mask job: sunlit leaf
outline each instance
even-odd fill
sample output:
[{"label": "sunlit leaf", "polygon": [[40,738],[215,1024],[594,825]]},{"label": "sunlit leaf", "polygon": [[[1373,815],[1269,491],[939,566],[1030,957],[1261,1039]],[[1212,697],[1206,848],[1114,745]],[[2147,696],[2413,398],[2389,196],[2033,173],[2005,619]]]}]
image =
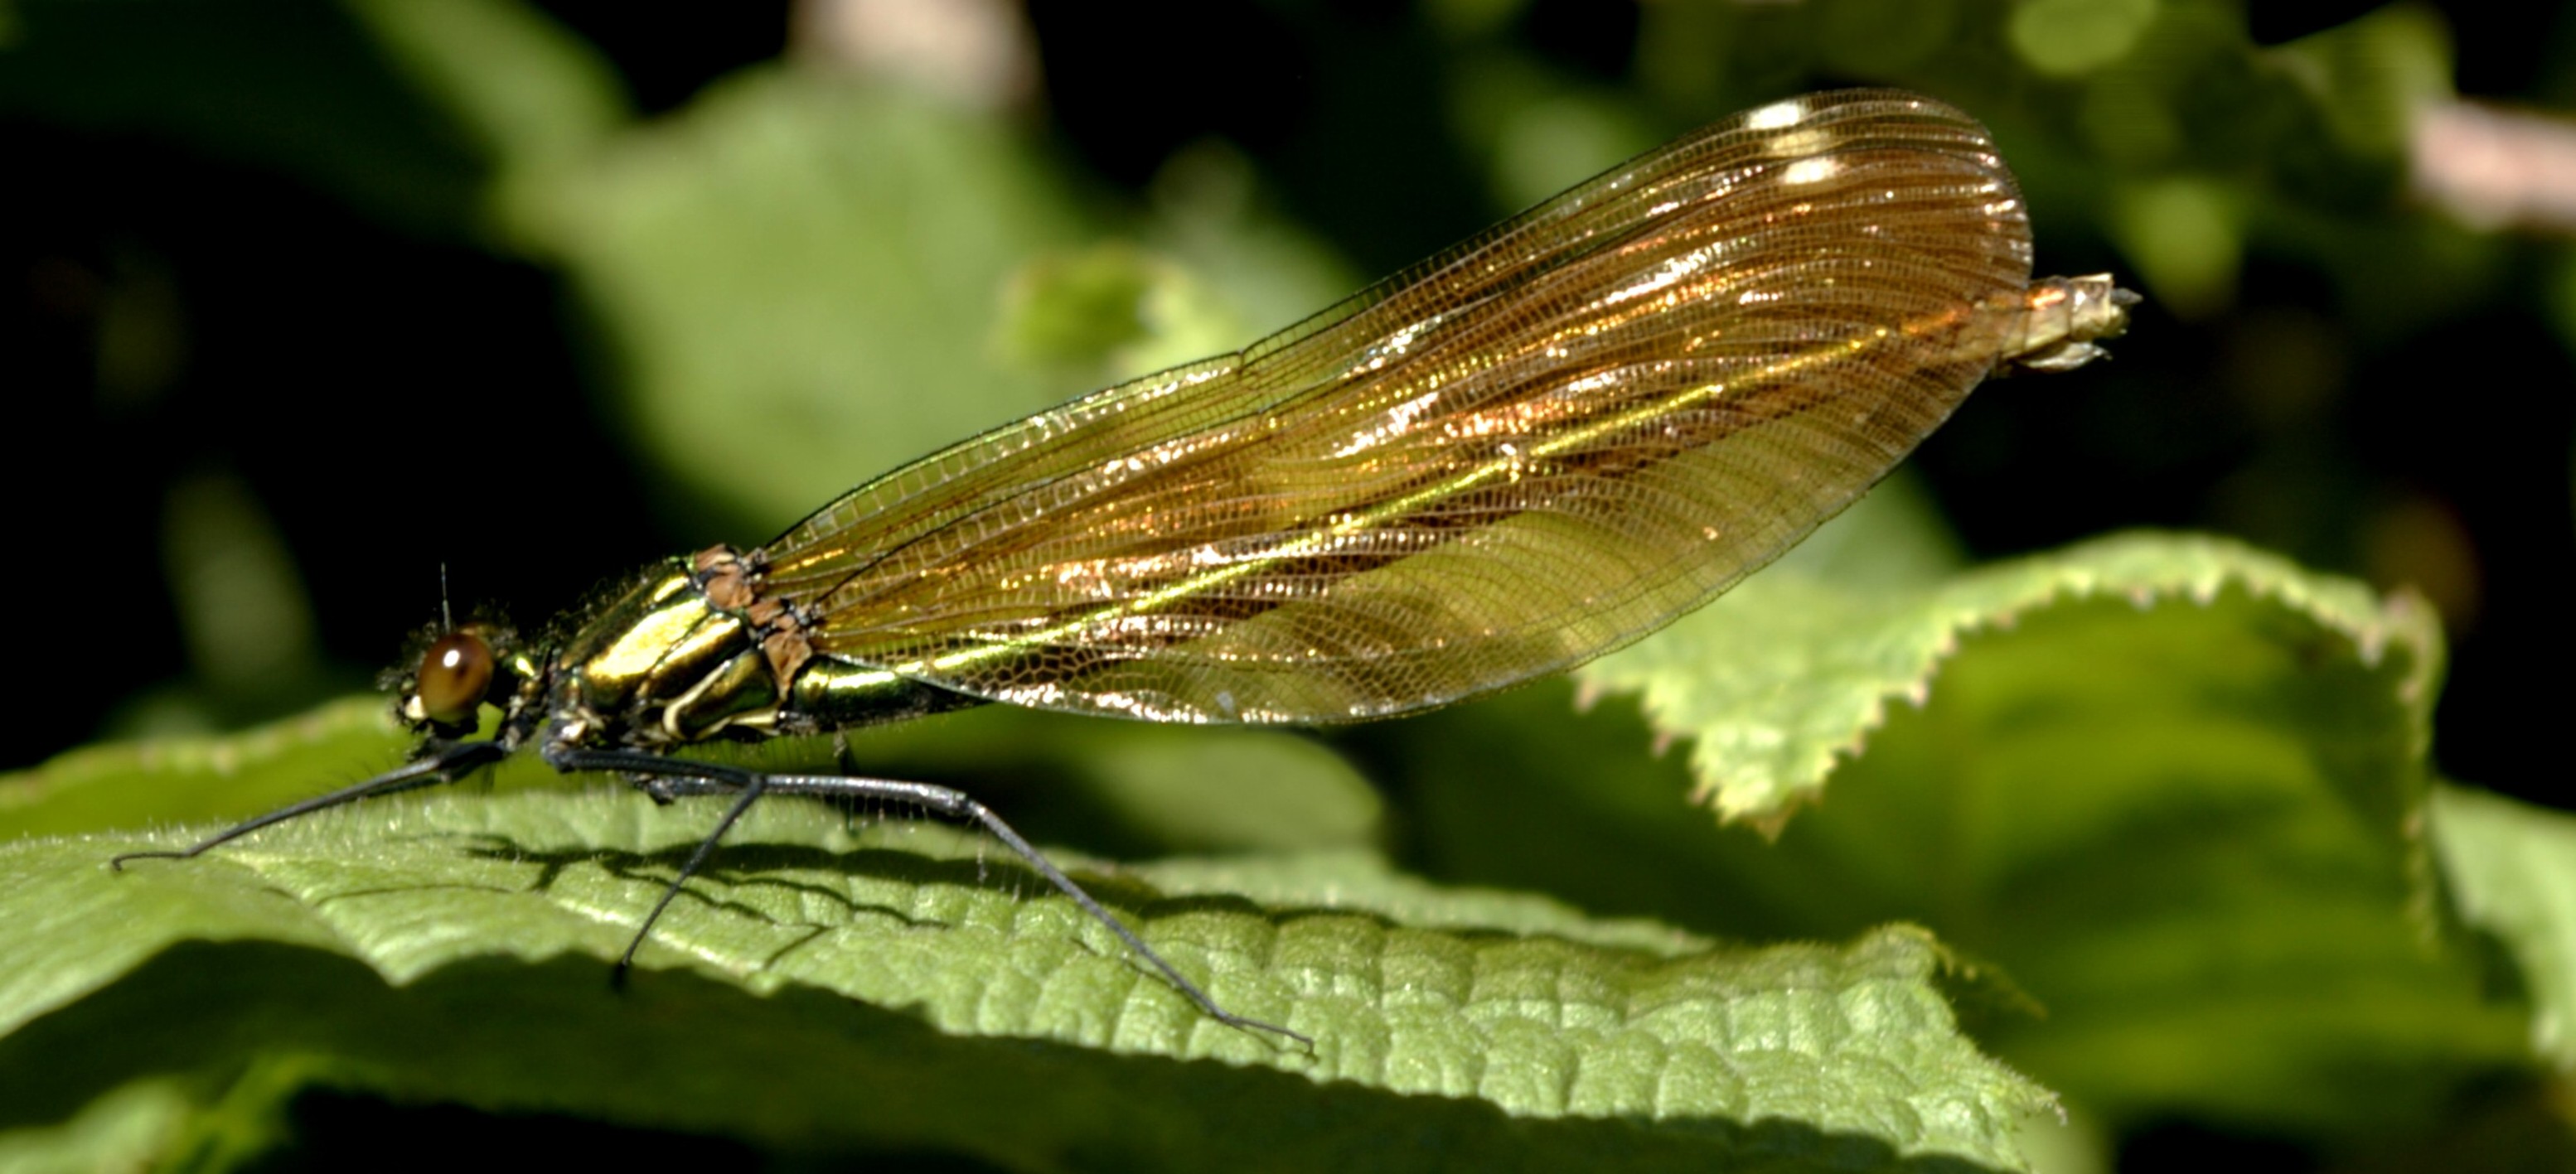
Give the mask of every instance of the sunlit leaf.
[{"label": "sunlit leaf", "polygon": [[1940,953],[1919,930],[1865,932],[1843,947],[1725,948],[1646,925],[1596,923],[1538,898],[1443,891],[1388,874],[1365,853],[1089,872],[1098,891],[1228,1004],[1314,1034],[1314,1051],[1211,1023],[1023,868],[943,830],[845,822],[804,803],[765,804],[656,930],[626,995],[608,989],[605,966],[713,812],[696,802],[658,810],[630,795],[523,792],[396,801],[290,824],[197,861],[102,865],[131,835],[21,841],[0,850],[0,1119],[20,1129],[113,1131],[87,1103],[158,1077],[218,1098],[229,1073],[296,1056],[301,1082],[504,1111],[568,1112],[827,1149],[936,1145],[1014,1166],[1069,1147],[1117,1146],[1131,1169],[1408,1164],[1381,1144],[1390,1131],[1440,1135],[1464,1157],[1561,1165],[1578,1157],[1879,1168],[1938,1153],[2011,1169],[2013,1123],[2048,1103],[2037,1087],[1976,1055],[1932,983]]},{"label": "sunlit leaf", "polygon": [[2576,818],[2474,790],[2446,786],[2434,792],[2432,835],[2457,908],[2465,921],[2500,938],[2517,966],[2532,1006],[2531,1043],[2537,1053],[2562,1069],[2576,1069]]},{"label": "sunlit leaf", "polygon": [[[1780,567],[1662,635],[1582,672],[1593,707],[1577,717],[1563,688],[1537,688],[1442,713],[1409,730],[1353,730],[1347,741],[1398,786],[1394,816],[1409,865],[1447,881],[1543,889],[1595,910],[1754,939],[1844,935],[1891,919],[1923,923],[2005,982],[1962,1004],[1997,1051],[2114,1126],[2181,1112],[2310,1135],[2401,1127],[2468,1080],[2521,1064],[2524,1011],[2488,997],[2471,961],[2434,943],[2424,909],[2423,750],[2442,647],[2428,609],[2210,538],[2131,536],[1925,581],[1861,587]],[[1688,805],[1693,795],[1778,835],[1723,828]]]}]

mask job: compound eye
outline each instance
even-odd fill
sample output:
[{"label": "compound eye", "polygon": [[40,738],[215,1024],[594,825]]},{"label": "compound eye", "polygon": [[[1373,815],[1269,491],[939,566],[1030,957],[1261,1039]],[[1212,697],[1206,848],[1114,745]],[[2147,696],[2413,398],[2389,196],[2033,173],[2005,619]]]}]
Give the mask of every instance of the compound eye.
[{"label": "compound eye", "polygon": [[459,631],[446,634],[429,646],[417,671],[414,692],[422,714],[429,720],[443,725],[460,725],[472,720],[495,673],[495,658],[489,643],[473,633]]}]

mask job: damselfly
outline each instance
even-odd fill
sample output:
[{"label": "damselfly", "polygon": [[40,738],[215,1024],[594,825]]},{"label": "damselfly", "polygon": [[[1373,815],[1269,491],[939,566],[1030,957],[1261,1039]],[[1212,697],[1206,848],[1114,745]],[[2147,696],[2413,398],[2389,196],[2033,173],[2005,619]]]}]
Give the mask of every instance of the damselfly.
[{"label": "damselfly", "polygon": [[[1957,109],[1904,92],[1846,91],[1786,100],[1741,114],[1637,158],[1243,351],[1144,377],[987,432],[869,481],[757,549],[712,548],[645,569],[612,599],[542,640],[472,624],[437,637],[400,687],[398,714],[422,739],[409,765],[235,826],[184,849],[117,857],[190,857],[264,827],[334,806],[461,779],[529,745],[556,770],[616,773],[659,800],[719,793],[734,801],[664,889],[617,964],[622,975],[661,914],[747,808],[767,793],[897,801],[982,827],[1219,1022],[1304,1039],[1293,1030],[1229,1013],[984,805],[950,787],[846,775],[769,773],[680,755],[710,740],[817,734],[989,702],[1166,722],[1314,724],[1374,719],[1427,709],[1576,665],[1657,629],[1758,569],[1865,492],[1995,370],[2076,368],[2124,328],[2132,296],[2103,275],[2032,282],[2026,210],[1987,133]],[[486,702],[501,710],[494,735],[472,737]]]}]

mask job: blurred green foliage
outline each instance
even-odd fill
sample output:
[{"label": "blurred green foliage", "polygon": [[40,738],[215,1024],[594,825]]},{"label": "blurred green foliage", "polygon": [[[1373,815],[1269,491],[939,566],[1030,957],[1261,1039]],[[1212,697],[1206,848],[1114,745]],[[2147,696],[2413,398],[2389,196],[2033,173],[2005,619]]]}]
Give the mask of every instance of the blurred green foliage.
[{"label": "blurred green foliage", "polygon": [[[1845,82],[1921,88],[1985,119],[2023,182],[2047,269],[2115,269],[2152,299],[2111,371],[1984,392],[1926,458],[1946,519],[1903,481],[1716,607],[1563,683],[1326,738],[1143,728],[993,710],[854,737],[845,762],[970,787],[1045,841],[1101,858],[1102,893],[1253,1013],[1285,1015],[1323,1041],[1311,1058],[1208,1027],[1033,881],[969,843],[773,804],[674,913],[632,998],[601,991],[598,970],[706,815],[562,789],[519,762],[494,787],[292,826],[204,861],[117,877],[99,859],[378,769],[401,752],[378,701],[343,701],[245,734],[81,748],[0,785],[0,1164],[238,1166],[330,1133],[325,1091],[470,1108],[496,1137],[557,1118],[743,1139],[774,1161],[923,1153],[1023,1170],[1079,1166],[2014,1167],[2139,1169],[2177,1123],[2351,1168],[2524,1169],[2574,1161],[2566,818],[2432,780],[2447,642],[2473,706],[2441,708],[2444,744],[2555,702],[2488,682],[2487,648],[2563,649],[2512,560],[2569,545],[2566,407],[2531,408],[2496,374],[2576,333],[2564,247],[2470,227],[2407,201],[2414,114],[2450,98],[2459,44],[2433,8],[2393,4],[2258,45],[2245,7],[2216,0],[1663,0],[1606,37],[1566,4],[1447,0],[1368,19],[1292,2],[1153,19],[1253,22],[1216,51],[1155,59],[1120,13],[1033,10],[1048,95],[933,91],[802,22],[791,53],[662,94],[577,5],[18,0],[0,9],[0,117],[44,159],[181,154],[209,186],[151,193],[241,239],[238,253],[188,252],[106,216],[95,256],[16,223],[29,303],[82,324],[72,404],[177,438],[124,448],[148,518],[75,514],[99,592],[139,580],[171,601],[167,657],[40,645],[32,659],[133,689],[120,730],[207,728],[344,690],[351,656],[426,616],[425,557],[538,611],[640,557],[771,532],[874,471],[1086,388],[1248,341],[1473,228],[1695,124],[1783,94]],[[281,234],[319,217],[407,262],[363,294],[425,333],[340,363],[322,289],[234,308],[227,276],[298,257]],[[447,264],[539,275],[562,370],[441,330],[486,284],[395,288]],[[2214,538],[2131,536],[1971,569],[1958,548],[2029,548],[2135,522],[2195,522],[2421,595],[2385,594]],[[311,481],[192,443],[186,397],[298,441]],[[305,399],[254,398],[289,362],[237,358],[245,312],[326,361]],[[1139,167],[1085,121],[1086,68],[1138,88]],[[1304,131],[1195,123],[1304,85]],[[579,373],[589,441],[531,406]],[[2495,468],[2525,512],[2489,514],[2455,467]],[[2079,484],[2175,495],[2183,500],[2075,513]],[[2417,402],[2434,387],[2489,412],[2475,434]],[[2389,395],[2403,464],[2351,420]],[[1088,51],[1144,53],[1147,67],[1088,66],[1065,24],[1097,23]],[[1304,73],[1260,67],[1299,37],[1322,46]],[[332,481],[336,447],[401,476]]]}]

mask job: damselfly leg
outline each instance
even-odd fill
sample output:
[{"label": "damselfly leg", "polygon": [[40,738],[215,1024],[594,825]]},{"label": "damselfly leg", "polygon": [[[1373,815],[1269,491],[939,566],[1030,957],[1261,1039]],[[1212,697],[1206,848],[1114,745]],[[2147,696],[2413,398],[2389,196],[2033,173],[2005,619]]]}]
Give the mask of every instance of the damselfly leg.
[{"label": "damselfly leg", "polygon": [[494,741],[454,743],[431,755],[390,772],[267,813],[235,825],[184,849],[135,851],[112,856],[109,867],[121,871],[128,861],[143,859],[189,859],[261,829],[319,811],[375,798],[453,782],[509,757],[510,749]]}]

